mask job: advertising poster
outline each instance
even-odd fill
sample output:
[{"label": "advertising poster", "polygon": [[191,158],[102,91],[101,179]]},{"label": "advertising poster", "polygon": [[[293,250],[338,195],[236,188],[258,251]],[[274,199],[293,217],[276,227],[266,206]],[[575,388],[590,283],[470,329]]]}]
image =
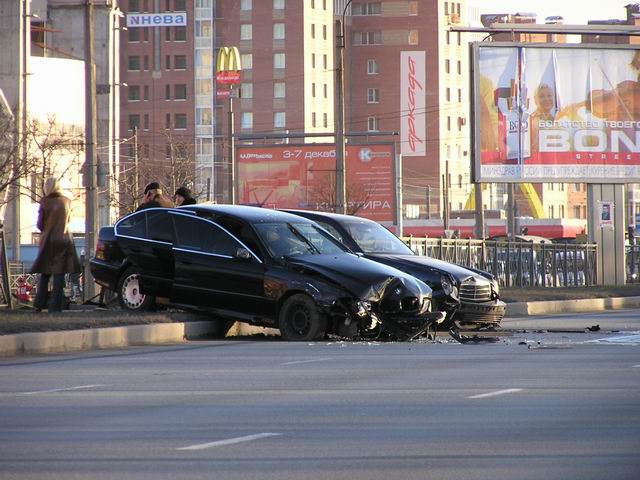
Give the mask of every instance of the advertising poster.
[{"label": "advertising poster", "polygon": [[[238,147],[237,152],[239,180],[238,198],[240,203],[275,208],[294,208],[331,211],[335,208],[336,188],[336,150],[334,145],[320,144],[310,144],[301,146],[286,145],[253,147]],[[377,144],[364,146],[346,146],[346,191],[348,202],[348,211],[376,221],[391,222],[394,217],[394,149],[392,144]]]},{"label": "advertising poster", "polygon": [[401,153],[405,156],[422,156],[426,154],[426,109],[426,51],[402,51],[400,61],[400,98],[401,126],[400,130],[401,146]]},{"label": "advertising poster", "polygon": [[613,228],[614,222],[613,223],[614,215],[614,203],[606,201],[598,201],[599,207],[599,223],[602,228]]},{"label": "advertising poster", "polygon": [[506,46],[497,43],[490,45],[474,44],[475,75],[474,79],[475,115],[475,181],[502,182],[578,181],[597,183],[633,183],[640,180],[640,51],[628,48],[609,48],[557,46]]}]

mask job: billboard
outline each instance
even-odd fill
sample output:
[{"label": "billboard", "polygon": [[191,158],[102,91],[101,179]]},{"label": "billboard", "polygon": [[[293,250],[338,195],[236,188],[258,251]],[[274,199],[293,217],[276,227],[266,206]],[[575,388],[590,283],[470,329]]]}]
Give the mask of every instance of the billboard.
[{"label": "billboard", "polygon": [[477,182],[576,182],[599,183],[637,183],[640,178],[640,50],[622,47],[545,44],[493,44],[473,44],[474,75],[473,79],[475,136],[474,176]]},{"label": "billboard", "polygon": [[402,51],[401,55],[400,76],[400,99],[401,127],[400,131],[401,141],[401,152],[403,156],[424,156],[426,152],[426,112],[425,107],[426,97],[425,93],[426,79],[425,51]]},{"label": "billboard", "polygon": [[[277,208],[294,208],[332,211],[335,205],[336,159],[335,144],[307,144],[298,146],[288,145],[238,147],[236,155],[238,166],[238,203]],[[394,148],[392,144],[371,144],[362,146],[348,145],[345,150],[346,189],[350,212],[357,209],[356,214],[379,222],[393,222],[395,212],[394,187]]]}]

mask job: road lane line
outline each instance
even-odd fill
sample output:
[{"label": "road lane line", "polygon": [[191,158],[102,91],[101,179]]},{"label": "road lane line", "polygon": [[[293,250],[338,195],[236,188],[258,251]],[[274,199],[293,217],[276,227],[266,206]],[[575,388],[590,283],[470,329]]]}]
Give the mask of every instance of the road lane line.
[{"label": "road lane line", "polygon": [[638,365],[634,365],[633,368],[640,368],[640,364]]},{"label": "road lane line", "polygon": [[256,440],[258,439],[283,435],[279,433],[260,433],[262,434],[257,434],[240,437],[233,438],[225,440],[218,441],[201,444],[193,445],[185,447],[177,448],[177,450],[201,450],[214,447],[223,446],[245,442]]},{"label": "road lane line", "polygon": [[470,396],[466,397],[469,399],[475,399],[491,397],[496,396],[513,393],[519,392],[523,390],[524,389],[518,388],[513,388],[509,389],[501,390],[498,391]]},{"label": "road lane line", "polygon": [[87,385],[72,387],[56,389],[44,390],[40,391],[24,392],[19,392],[18,395],[33,395],[40,394],[53,393],[71,391],[85,389],[100,387],[103,387],[107,385],[96,384],[94,385]]},{"label": "road lane line", "polygon": [[315,362],[319,362],[323,361],[332,360],[332,358],[318,358],[320,359],[315,359],[299,361],[293,361],[284,363],[281,365],[289,365],[302,364]]}]

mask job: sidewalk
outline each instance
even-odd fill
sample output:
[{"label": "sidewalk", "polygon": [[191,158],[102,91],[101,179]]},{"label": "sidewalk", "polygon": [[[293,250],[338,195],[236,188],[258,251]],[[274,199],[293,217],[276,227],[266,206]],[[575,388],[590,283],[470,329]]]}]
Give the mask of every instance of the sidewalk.
[{"label": "sidewalk", "polygon": [[[80,312],[71,312],[67,317],[81,315],[84,324],[108,325],[110,320],[117,326],[107,326],[100,328],[84,328],[72,330],[40,331],[0,335],[0,356],[31,355],[53,353],[61,353],[96,349],[119,348],[134,346],[182,343],[193,340],[212,338],[219,334],[219,323],[212,321],[172,321],[171,315],[155,314],[156,323],[148,322],[137,322],[148,324],[121,325],[123,313],[112,314],[111,320],[105,314],[94,309]],[[504,330],[525,329],[555,329],[572,328],[585,329],[591,326],[587,318],[571,322],[564,320],[563,314],[581,312],[592,313],[607,310],[640,309],[640,296],[630,297],[508,303],[506,316],[501,324]],[[238,336],[262,333],[269,335],[277,335],[277,330],[265,329],[236,322],[229,336]],[[640,315],[615,324],[617,329],[640,330]],[[46,318],[52,321],[64,321],[65,315]],[[546,318],[526,318],[534,316],[551,316]]]}]

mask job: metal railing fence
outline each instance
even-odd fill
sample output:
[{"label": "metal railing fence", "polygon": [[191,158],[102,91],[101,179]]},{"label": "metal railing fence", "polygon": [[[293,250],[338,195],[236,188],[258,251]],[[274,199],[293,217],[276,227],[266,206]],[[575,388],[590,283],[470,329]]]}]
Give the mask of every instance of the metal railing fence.
[{"label": "metal railing fence", "polygon": [[516,241],[497,241],[485,240],[406,237],[402,239],[418,254],[457,264],[490,272],[498,278],[499,284],[503,287],[566,287],[595,285],[597,280],[596,270],[597,244],[557,243],[535,243]]}]

